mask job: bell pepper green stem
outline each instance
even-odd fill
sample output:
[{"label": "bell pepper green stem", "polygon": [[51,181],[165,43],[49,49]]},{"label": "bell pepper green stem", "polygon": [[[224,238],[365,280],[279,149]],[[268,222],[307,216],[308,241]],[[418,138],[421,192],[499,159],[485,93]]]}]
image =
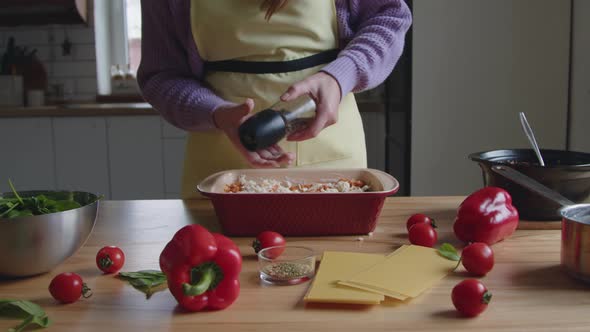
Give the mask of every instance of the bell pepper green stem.
[{"label": "bell pepper green stem", "polygon": [[204,294],[210,288],[212,284],[216,279],[216,272],[214,266],[204,266],[204,267],[191,270],[191,283],[185,283],[182,285],[184,294],[188,296],[198,296]]}]

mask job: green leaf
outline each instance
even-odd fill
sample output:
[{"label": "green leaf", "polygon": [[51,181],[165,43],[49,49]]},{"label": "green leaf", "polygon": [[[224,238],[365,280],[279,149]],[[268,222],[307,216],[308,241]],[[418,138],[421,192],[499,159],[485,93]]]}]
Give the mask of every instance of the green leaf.
[{"label": "green leaf", "polygon": [[14,213],[15,213],[19,212],[12,212],[18,207],[20,203],[16,202],[17,203],[7,203],[7,205],[8,209],[4,211],[4,212],[0,214],[0,218],[4,217],[11,218],[10,214],[13,213],[14,216]]},{"label": "green leaf", "polygon": [[120,272],[118,276],[120,279],[128,281],[134,288],[146,294],[146,299],[148,299],[155,293],[163,290],[167,288],[165,284],[167,280],[165,274],[160,271],[156,270],[141,270],[143,271],[131,272]]},{"label": "green leaf", "polygon": [[3,208],[12,206],[16,204],[19,204],[18,200],[11,198],[10,199],[6,198],[0,198],[0,209]]},{"label": "green leaf", "polygon": [[35,325],[43,328],[48,327],[51,323],[44,310],[38,305],[29,301],[23,300],[2,299],[0,302],[0,317],[24,319],[23,322],[14,328],[7,330],[10,332],[20,332],[30,325]]},{"label": "green leaf", "polygon": [[450,244],[449,243],[445,243],[438,249],[438,253],[442,256],[450,260],[455,261],[460,261],[460,256],[456,249]]},{"label": "green leaf", "polygon": [[12,218],[29,216],[33,216],[33,215],[32,211],[28,210],[12,210],[5,216],[8,218]]},{"label": "green leaf", "polygon": [[121,272],[118,274],[122,277],[133,278],[150,278],[157,279],[166,278],[164,273],[158,270],[140,270],[142,271],[132,272]]},{"label": "green leaf", "polygon": [[44,317],[30,315],[20,324],[14,328],[10,328],[9,327],[8,332],[20,332],[22,331],[30,325],[36,325],[40,327],[44,328],[48,327],[51,323],[50,319],[46,316],[42,316]]},{"label": "green leaf", "polygon": [[13,218],[19,217],[21,216],[21,212],[17,210],[12,210],[6,214],[5,217],[10,219]]},{"label": "green leaf", "polygon": [[45,315],[44,310],[38,305],[32,302],[24,300],[4,299],[0,299],[0,316],[2,316],[11,309],[17,308],[22,314],[26,316],[28,315],[41,316]]},{"label": "green leaf", "polygon": [[24,205],[24,203],[22,199],[18,194],[13,185],[13,184],[9,178],[8,183],[11,190],[15,196],[16,199],[23,205]]},{"label": "green leaf", "polygon": [[14,186],[10,180],[8,180],[11,189],[15,197],[16,198],[0,198],[0,218],[14,218],[18,217],[40,215],[71,210],[82,207],[82,205],[74,200],[74,196],[72,192],[70,192],[66,199],[54,199],[45,195],[40,195],[29,197],[21,197],[15,189]]},{"label": "green leaf", "polygon": [[56,201],[54,206],[57,211],[65,211],[77,208],[80,208],[81,206],[80,204],[72,200],[59,200],[61,201]]}]

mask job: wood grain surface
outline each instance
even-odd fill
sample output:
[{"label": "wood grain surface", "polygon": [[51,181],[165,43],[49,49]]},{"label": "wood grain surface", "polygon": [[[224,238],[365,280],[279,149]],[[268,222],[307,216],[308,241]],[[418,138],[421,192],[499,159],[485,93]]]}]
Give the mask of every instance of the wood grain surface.
[{"label": "wood grain surface", "polygon": [[[494,269],[482,281],[494,295],[486,312],[476,319],[463,319],[455,313],[450,297],[452,287],[468,276],[462,268],[416,299],[404,303],[391,300],[379,306],[306,305],[301,301],[311,283],[292,286],[271,286],[262,284],[258,277],[256,259],[250,245],[252,238],[235,238],[245,259],[240,279],[242,287],[240,298],[225,311],[185,313],[178,309],[175,301],[167,291],[156,293],[150,300],[127,284],[109,275],[102,275],[95,265],[95,253],[104,245],[118,245],[126,252],[126,263],[123,270],[157,269],[159,253],[177,229],[189,223],[197,222],[213,229],[218,229],[214,213],[208,201],[155,200],[151,201],[107,201],[102,204],[96,226],[86,245],[76,254],[52,272],[32,278],[0,281],[0,298],[29,299],[41,305],[53,321],[50,331],[355,331],[590,331],[590,288],[570,278],[559,267],[560,245],[560,232],[556,230],[519,230],[509,239],[493,246],[496,262]],[[404,223],[410,214],[421,212],[438,219],[440,243],[447,241],[459,246],[451,231],[456,209],[463,197],[413,197],[387,199],[376,230],[371,236],[305,237],[287,239],[290,244],[312,247],[319,255],[325,250],[387,253],[408,242]],[[93,290],[93,297],[68,305],[57,304],[51,297],[47,288],[52,277],[64,271],[79,273]],[[0,330],[17,325],[15,320],[0,320]]]}]

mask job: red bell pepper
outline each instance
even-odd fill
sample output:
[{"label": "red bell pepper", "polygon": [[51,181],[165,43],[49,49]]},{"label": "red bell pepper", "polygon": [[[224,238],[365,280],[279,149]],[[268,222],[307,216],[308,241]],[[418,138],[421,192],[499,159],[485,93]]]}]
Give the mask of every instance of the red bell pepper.
[{"label": "red bell pepper", "polygon": [[240,288],[239,279],[242,263],[241,253],[236,245],[229,239],[220,234],[210,232],[200,225],[188,225],[179,230],[165,247],[160,256],[160,268],[167,278],[169,289],[181,307],[189,311],[212,310],[221,310],[232,304],[238,298]]},{"label": "red bell pepper", "polygon": [[500,241],[512,235],[518,226],[519,216],[517,209],[512,204],[512,199],[509,193],[500,188],[494,187],[486,187],[473,193],[464,200],[459,207],[454,225],[454,231],[456,235],[461,241],[468,242],[483,242],[490,245]]}]

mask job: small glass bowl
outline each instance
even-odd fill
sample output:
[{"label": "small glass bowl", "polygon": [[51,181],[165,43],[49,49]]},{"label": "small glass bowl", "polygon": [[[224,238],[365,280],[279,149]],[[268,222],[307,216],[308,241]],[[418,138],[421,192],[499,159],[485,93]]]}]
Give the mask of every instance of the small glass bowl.
[{"label": "small glass bowl", "polygon": [[315,258],[314,251],[310,248],[298,246],[277,246],[263,249],[258,252],[258,260],[260,279],[268,283],[276,285],[293,285],[302,283],[311,279],[315,273]]}]

